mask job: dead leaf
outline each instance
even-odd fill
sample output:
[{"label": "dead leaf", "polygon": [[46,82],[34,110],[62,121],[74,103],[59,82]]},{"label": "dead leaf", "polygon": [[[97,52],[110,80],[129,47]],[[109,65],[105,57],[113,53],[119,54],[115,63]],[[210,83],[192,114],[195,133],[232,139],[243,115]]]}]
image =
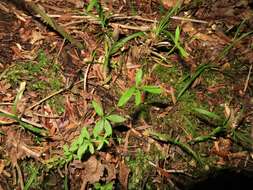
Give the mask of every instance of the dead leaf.
[{"label": "dead leaf", "polygon": [[128,179],[130,171],[130,170],[126,165],[124,162],[120,162],[119,165],[119,179],[121,186],[123,190],[127,190],[128,188]]},{"label": "dead leaf", "polygon": [[35,43],[40,41],[46,38],[41,34],[41,32],[34,30],[33,29],[31,36],[30,42],[31,44],[35,44]]}]

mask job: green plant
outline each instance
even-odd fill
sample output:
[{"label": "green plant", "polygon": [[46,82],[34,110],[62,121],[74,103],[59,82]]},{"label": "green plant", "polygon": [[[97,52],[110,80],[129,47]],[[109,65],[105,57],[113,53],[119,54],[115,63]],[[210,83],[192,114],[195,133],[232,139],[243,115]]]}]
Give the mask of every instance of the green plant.
[{"label": "green plant", "polygon": [[194,73],[191,78],[189,75],[183,80],[190,79],[188,80],[187,80],[186,85],[182,88],[177,96],[177,100],[179,100],[187,90],[188,89],[189,89],[193,82],[206,70],[211,68],[212,66],[209,64],[205,64],[201,65],[197,68],[195,73]]},{"label": "green plant", "polygon": [[180,29],[178,25],[175,31],[175,34],[174,35],[167,31],[164,31],[167,36],[170,37],[174,44],[174,45],[171,50],[170,50],[168,54],[170,54],[175,50],[173,49],[177,48],[180,54],[180,56],[185,57],[189,56],[188,55],[188,54],[182,46],[181,47],[180,40]]},{"label": "green plant", "polygon": [[[26,86],[26,82],[21,82],[20,86],[18,90],[17,94],[12,107],[12,112],[14,113],[11,113],[2,109],[0,109],[0,115],[1,117],[5,117],[15,121],[14,123],[18,123],[21,127],[29,131],[41,136],[48,136],[48,131],[45,131],[47,130],[41,128],[41,126],[38,127],[38,125],[25,119],[20,116],[19,115],[17,108],[18,104],[22,98]],[[6,123],[0,122],[0,126],[3,125],[7,124]]]},{"label": "green plant", "polygon": [[154,31],[153,31],[156,37],[157,37],[163,33],[167,28],[168,27],[171,16],[177,12],[179,7],[179,4],[181,3],[177,3],[175,7],[174,7],[166,13],[166,14],[158,23],[154,29]]},{"label": "green plant", "polygon": [[95,183],[94,185],[94,189],[97,190],[112,190],[113,189],[113,185],[114,183],[113,182],[109,182],[109,183],[103,185],[99,183]]},{"label": "green plant", "polygon": [[87,129],[87,127],[83,127],[80,134],[78,138],[72,142],[69,148],[65,145],[63,146],[64,154],[67,157],[66,162],[70,161],[74,158],[75,154],[79,160],[81,160],[83,155],[88,152],[89,152],[92,154],[94,154],[95,151],[94,146],[94,139],[92,139]]},{"label": "green plant", "polygon": [[24,188],[24,190],[28,190],[32,188],[37,187],[35,186],[39,184],[36,184],[36,182],[39,172],[39,170],[35,165],[31,164],[33,165],[28,165],[28,167],[26,169],[30,175],[28,179],[26,181]]},{"label": "green plant", "polygon": [[100,118],[98,120],[95,125],[93,132],[93,134],[95,137],[99,137],[102,132],[104,131],[104,137],[108,137],[112,135],[112,129],[111,122],[116,123],[120,123],[125,121],[125,118],[119,115],[115,114],[105,114],[101,105],[95,101],[92,101],[93,109],[94,107],[95,111]]},{"label": "green plant", "polygon": [[104,12],[102,5],[101,7],[101,3],[97,0],[91,0],[88,5],[86,9],[87,12],[90,12],[95,6],[96,11],[98,14],[98,18],[102,27],[105,28],[107,26],[108,22],[108,18],[105,14],[105,10]]},{"label": "green plant", "polygon": [[71,160],[75,157],[76,157],[80,160],[82,159],[83,155],[87,153],[94,154],[96,147],[96,150],[100,150],[104,145],[109,143],[108,139],[109,139],[112,134],[112,127],[111,122],[116,123],[120,123],[125,121],[125,118],[119,115],[115,114],[105,114],[103,108],[98,102],[92,100],[92,104],[95,111],[99,118],[96,122],[96,123],[91,135],[85,126],[83,127],[80,134],[78,138],[73,141],[70,146],[64,145],[63,150],[64,148],[64,154],[66,158],[66,162],[72,161]]},{"label": "green plant", "polygon": [[142,69],[139,69],[136,74],[135,79],[135,85],[126,90],[122,95],[119,100],[118,105],[120,107],[124,106],[134,94],[135,98],[135,105],[137,106],[141,104],[142,102],[142,93],[145,92],[156,94],[160,94],[162,91],[160,87],[148,85],[143,85],[143,73]]},{"label": "green plant", "polygon": [[105,42],[105,53],[104,66],[104,70],[107,74],[110,68],[110,65],[109,65],[111,57],[115,54],[129,41],[137,37],[144,35],[144,33],[142,32],[138,32],[127,36],[127,37],[121,39],[121,40],[114,42],[111,44],[110,40],[108,38]]}]

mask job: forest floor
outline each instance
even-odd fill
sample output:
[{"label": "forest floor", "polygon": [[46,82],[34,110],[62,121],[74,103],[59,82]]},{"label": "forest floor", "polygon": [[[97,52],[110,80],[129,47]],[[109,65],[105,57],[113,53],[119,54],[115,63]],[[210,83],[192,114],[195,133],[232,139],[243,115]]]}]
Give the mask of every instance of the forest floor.
[{"label": "forest floor", "polygon": [[[98,1],[66,0],[41,0],[29,2],[1,0],[0,6],[0,189],[102,189],[192,189],[200,182],[220,171],[227,170],[245,174],[243,178],[253,185],[253,155],[252,151],[253,123],[253,3],[249,0],[240,1],[188,0],[183,1],[165,0]],[[232,177],[226,184],[231,189],[235,188]]]}]

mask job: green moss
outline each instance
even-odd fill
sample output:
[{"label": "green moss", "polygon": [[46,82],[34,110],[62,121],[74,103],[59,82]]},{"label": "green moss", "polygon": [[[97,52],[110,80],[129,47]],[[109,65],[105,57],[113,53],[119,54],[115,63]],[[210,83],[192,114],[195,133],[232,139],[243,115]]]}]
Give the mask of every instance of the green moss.
[{"label": "green moss", "polygon": [[150,190],[155,188],[154,184],[153,182],[149,180],[149,176],[153,174],[156,170],[157,169],[148,162],[150,161],[155,164],[156,162],[165,158],[162,154],[155,146],[156,145],[152,145],[151,148],[150,152],[144,152],[143,150],[139,149],[137,151],[134,157],[128,157],[126,158],[126,162],[129,167],[131,171],[131,176],[130,176],[128,189],[132,190],[137,189],[142,189],[144,184],[144,189]]},{"label": "green moss", "polygon": [[47,102],[50,106],[57,114],[62,115],[60,114],[64,113],[65,109],[64,104],[64,97],[60,96],[56,96],[52,98],[47,101]]}]

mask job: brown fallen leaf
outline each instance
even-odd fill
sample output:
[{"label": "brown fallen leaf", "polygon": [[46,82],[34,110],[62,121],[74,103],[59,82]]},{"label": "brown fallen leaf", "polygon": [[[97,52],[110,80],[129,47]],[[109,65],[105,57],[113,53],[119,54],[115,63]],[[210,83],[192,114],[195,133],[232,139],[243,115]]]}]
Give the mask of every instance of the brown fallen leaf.
[{"label": "brown fallen leaf", "polygon": [[123,190],[127,190],[128,188],[128,179],[130,171],[130,170],[123,161],[119,163],[119,180],[121,185],[121,189]]}]

